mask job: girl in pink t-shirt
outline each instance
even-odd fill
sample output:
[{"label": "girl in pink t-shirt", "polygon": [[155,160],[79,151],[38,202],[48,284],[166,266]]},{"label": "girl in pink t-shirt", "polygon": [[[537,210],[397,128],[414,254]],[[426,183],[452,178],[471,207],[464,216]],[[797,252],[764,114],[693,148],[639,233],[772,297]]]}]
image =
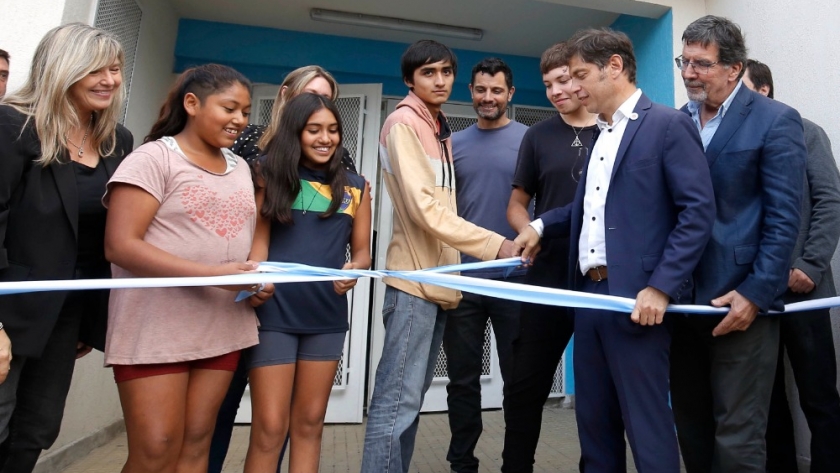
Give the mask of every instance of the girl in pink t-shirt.
[{"label": "girl in pink t-shirt", "polygon": [[[233,69],[218,65],[206,65],[184,71],[171,91],[145,143],[126,158],[109,182],[104,201],[109,208],[105,241],[106,258],[113,263],[113,277],[165,277],[230,275],[254,270],[256,265],[247,260],[253,238],[256,219],[253,184],[248,164],[228,150],[247,123],[251,103],[248,79]],[[242,350],[258,343],[256,318],[253,309],[274,292],[269,284],[246,301],[235,303],[233,291],[242,287],[205,287],[113,290],[111,294],[105,363],[113,366],[126,423],[129,455],[123,472],[206,472],[210,442],[217,414]]]}]

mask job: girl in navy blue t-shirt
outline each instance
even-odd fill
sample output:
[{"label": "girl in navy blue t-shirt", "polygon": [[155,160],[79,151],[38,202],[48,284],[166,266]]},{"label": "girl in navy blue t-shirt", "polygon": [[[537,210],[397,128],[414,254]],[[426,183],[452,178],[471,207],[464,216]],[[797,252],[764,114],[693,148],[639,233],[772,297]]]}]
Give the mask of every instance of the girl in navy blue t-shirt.
[{"label": "girl in navy blue t-shirt", "polygon": [[[371,198],[364,178],[346,171],[342,163],[342,126],[338,110],[330,99],[305,92],[286,103],[277,134],[272,137],[257,167],[257,205],[260,210],[251,256],[253,260],[303,263],[314,266],[350,269],[368,269],[370,261]],[[316,473],[318,469],[323,422],[338,362],[342,354],[348,323],[348,304],[346,294],[357,282],[352,280],[278,284],[273,295],[258,311],[260,344],[250,352],[249,372],[253,413],[250,442],[244,472],[274,471],[287,433],[291,436],[290,471]],[[351,259],[347,262],[346,251],[349,243]]]}]

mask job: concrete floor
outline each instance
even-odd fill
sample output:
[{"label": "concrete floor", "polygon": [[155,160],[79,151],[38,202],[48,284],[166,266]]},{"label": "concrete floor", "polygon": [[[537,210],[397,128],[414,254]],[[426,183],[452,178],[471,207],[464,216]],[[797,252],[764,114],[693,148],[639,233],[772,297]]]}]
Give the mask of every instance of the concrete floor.
[{"label": "concrete floor", "polygon": [[[535,473],[570,473],[578,471],[579,448],[574,410],[564,408],[554,401],[545,407],[540,442],[536,456]],[[323,437],[320,473],[359,472],[364,438],[365,424],[326,425]],[[446,414],[422,414],[410,473],[445,473],[450,471],[446,456],[450,436]],[[476,455],[480,461],[480,472],[500,472],[504,430],[502,411],[484,411],[484,431],[476,449]],[[125,434],[123,433],[107,444],[98,448],[66,469],[64,473],[112,473],[120,470],[127,455]],[[230,449],[224,468],[224,473],[242,472],[247,447],[249,426],[237,426],[234,431]],[[635,472],[631,455],[628,450],[628,471]]]}]

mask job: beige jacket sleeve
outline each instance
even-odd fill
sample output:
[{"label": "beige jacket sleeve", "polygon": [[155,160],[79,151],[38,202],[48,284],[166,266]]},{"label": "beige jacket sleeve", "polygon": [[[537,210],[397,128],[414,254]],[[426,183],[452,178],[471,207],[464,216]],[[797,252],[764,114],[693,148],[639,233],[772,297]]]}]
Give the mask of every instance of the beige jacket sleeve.
[{"label": "beige jacket sleeve", "polygon": [[431,167],[428,155],[416,134],[408,125],[397,123],[390,129],[386,139],[386,144],[394,178],[401,191],[406,211],[413,222],[425,231],[457,250],[485,261],[495,259],[505,239],[503,236],[478,226],[458,216],[454,207],[448,204],[449,199],[455,199],[447,189],[437,186],[435,172]]}]

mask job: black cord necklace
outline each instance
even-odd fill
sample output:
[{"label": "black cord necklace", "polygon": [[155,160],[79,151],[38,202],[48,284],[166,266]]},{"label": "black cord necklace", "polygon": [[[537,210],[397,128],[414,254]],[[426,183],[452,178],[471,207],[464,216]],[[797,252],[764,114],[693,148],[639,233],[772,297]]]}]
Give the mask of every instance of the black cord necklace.
[{"label": "black cord necklace", "polygon": [[[323,184],[322,183],[318,183],[317,182],[318,186],[316,190],[313,194],[311,199],[308,205],[304,208],[302,213],[305,215],[309,209],[310,209],[313,204],[315,199],[320,193]],[[300,203],[303,203],[303,195],[301,192],[301,198],[302,202]]]}]

